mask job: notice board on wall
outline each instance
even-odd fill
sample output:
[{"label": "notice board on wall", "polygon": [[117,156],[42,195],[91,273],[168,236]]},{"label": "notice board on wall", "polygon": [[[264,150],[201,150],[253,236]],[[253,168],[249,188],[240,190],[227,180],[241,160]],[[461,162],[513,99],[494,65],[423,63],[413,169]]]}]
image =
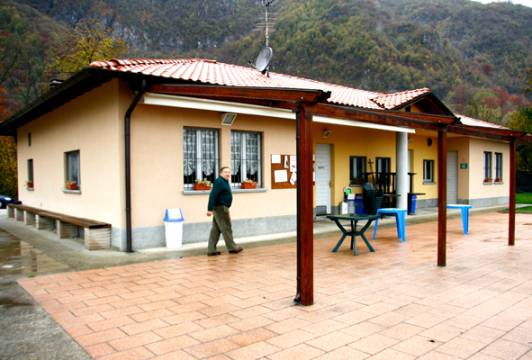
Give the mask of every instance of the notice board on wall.
[{"label": "notice board on wall", "polygon": [[281,154],[272,154],[271,157],[271,189],[289,189],[297,187],[297,158],[295,155]]}]

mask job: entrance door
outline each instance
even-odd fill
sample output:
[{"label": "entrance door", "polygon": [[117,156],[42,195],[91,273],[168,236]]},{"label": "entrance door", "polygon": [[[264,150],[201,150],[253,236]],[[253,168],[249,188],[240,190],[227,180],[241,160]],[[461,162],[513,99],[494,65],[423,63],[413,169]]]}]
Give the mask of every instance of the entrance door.
[{"label": "entrance door", "polygon": [[458,157],[458,153],[454,151],[447,152],[447,203],[453,204],[457,203],[457,193],[458,183],[457,172],[458,166],[457,161]]},{"label": "entrance door", "polygon": [[315,181],[316,189],[316,215],[322,215],[331,213],[331,145],[327,144],[317,144],[316,151],[316,177]]}]

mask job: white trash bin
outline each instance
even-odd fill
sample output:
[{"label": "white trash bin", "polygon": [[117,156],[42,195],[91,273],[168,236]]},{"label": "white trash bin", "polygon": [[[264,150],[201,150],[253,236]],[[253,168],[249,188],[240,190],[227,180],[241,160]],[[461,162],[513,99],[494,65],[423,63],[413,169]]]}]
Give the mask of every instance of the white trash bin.
[{"label": "white trash bin", "polygon": [[167,248],[174,249],[178,249],[182,248],[183,227],[184,219],[182,211],[179,207],[175,209],[166,209],[164,219],[166,244]]}]

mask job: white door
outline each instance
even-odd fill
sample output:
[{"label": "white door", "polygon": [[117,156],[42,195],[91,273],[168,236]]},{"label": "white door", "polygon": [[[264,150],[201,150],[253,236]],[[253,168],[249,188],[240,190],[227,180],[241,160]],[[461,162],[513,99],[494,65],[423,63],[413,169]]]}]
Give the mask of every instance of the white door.
[{"label": "white door", "polygon": [[457,172],[458,166],[457,162],[458,156],[457,152],[451,151],[447,153],[447,203],[452,204],[457,204],[457,193],[458,181]]},{"label": "white door", "polygon": [[316,189],[316,214],[321,215],[331,213],[331,145],[327,144],[317,144],[316,153],[316,177],[315,181]]}]

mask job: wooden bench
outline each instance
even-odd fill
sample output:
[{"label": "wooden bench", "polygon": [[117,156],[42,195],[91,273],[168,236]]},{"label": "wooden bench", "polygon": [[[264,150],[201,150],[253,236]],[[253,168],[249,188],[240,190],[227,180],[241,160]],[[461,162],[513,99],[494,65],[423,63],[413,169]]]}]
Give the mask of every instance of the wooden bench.
[{"label": "wooden bench", "polygon": [[85,247],[89,250],[104,249],[109,249],[111,245],[111,224],[106,223],[95,220],[71,216],[64,214],[49,211],[21,204],[8,204],[8,217],[16,219],[18,221],[24,221],[25,224],[34,226],[40,230],[47,230],[54,231],[57,235],[59,239],[78,237],[79,229],[83,229],[83,238]]}]

